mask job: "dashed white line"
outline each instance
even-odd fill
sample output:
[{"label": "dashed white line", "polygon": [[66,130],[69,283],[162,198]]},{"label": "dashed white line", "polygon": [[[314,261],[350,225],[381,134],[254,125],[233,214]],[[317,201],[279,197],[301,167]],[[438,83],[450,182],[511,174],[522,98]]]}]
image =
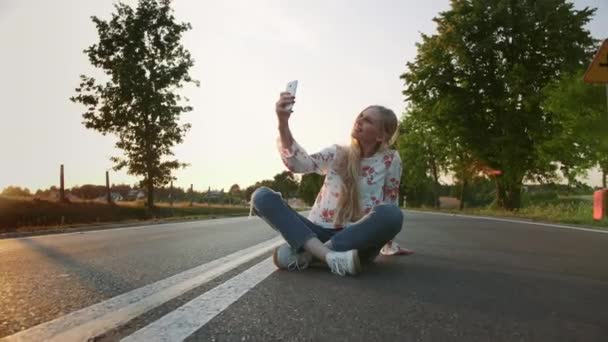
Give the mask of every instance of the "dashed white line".
[{"label": "dashed white line", "polygon": [[126,342],[169,341],[182,341],[202,327],[276,270],[270,258],[243,272],[222,284],[205,293],[143,328],[121,340]]},{"label": "dashed white line", "polygon": [[170,277],[134,290],[50,321],[1,339],[0,341],[81,341],[90,339],[117,327],[142,314],[245,263],[270,251],[285,242],[280,236],[267,241]]}]

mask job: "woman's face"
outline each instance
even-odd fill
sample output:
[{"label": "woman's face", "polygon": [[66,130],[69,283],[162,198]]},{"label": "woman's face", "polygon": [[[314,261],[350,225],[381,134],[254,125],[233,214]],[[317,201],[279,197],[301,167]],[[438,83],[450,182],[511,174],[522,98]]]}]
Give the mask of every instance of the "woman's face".
[{"label": "woman's face", "polygon": [[383,141],[384,135],[381,122],[380,114],[373,108],[368,108],[359,114],[356,119],[352,128],[351,137],[358,140],[359,144],[366,146],[374,146]]}]

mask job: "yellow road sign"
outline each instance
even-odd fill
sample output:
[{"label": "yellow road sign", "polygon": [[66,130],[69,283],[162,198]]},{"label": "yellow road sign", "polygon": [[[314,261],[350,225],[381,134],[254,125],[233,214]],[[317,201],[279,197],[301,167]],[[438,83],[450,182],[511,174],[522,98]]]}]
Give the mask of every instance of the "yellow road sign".
[{"label": "yellow road sign", "polygon": [[584,81],[588,83],[608,83],[608,39],[606,39],[595,56],[584,75]]}]

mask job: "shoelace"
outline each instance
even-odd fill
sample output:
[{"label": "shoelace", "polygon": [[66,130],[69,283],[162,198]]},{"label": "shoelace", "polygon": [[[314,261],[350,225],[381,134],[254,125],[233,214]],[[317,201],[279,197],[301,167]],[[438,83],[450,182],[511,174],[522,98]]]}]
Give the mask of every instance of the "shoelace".
[{"label": "shoelace", "polygon": [[344,264],[340,262],[341,260],[342,259],[334,258],[330,258],[329,263],[330,268],[332,272],[341,276],[345,276],[346,274],[347,268]]},{"label": "shoelace", "polygon": [[296,259],[288,265],[287,269],[289,270],[287,271],[293,271],[297,270],[299,271],[308,267],[308,262],[305,261],[302,265],[300,265],[299,260],[299,259],[296,255]]}]

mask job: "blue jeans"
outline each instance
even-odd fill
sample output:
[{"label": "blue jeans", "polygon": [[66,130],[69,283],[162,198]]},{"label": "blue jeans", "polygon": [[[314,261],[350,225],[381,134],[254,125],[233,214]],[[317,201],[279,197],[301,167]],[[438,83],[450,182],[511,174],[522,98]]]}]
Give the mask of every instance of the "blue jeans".
[{"label": "blue jeans", "polygon": [[342,230],[330,229],[325,228],[311,221],[298,213],[285,202],[280,194],[267,187],[260,187],[252,195],[251,200],[253,211],[270,225],[274,229],[278,231],[292,248],[301,252],[305,243],[310,239],[317,237],[322,243],[331,240],[332,250],[337,251],[358,250],[361,262],[370,262],[379,254],[380,250],[388,241],[393,239],[401,230],[403,222],[403,213],[399,207],[391,204],[381,204],[376,206],[366,215],[358,221],[351,224]]}]

